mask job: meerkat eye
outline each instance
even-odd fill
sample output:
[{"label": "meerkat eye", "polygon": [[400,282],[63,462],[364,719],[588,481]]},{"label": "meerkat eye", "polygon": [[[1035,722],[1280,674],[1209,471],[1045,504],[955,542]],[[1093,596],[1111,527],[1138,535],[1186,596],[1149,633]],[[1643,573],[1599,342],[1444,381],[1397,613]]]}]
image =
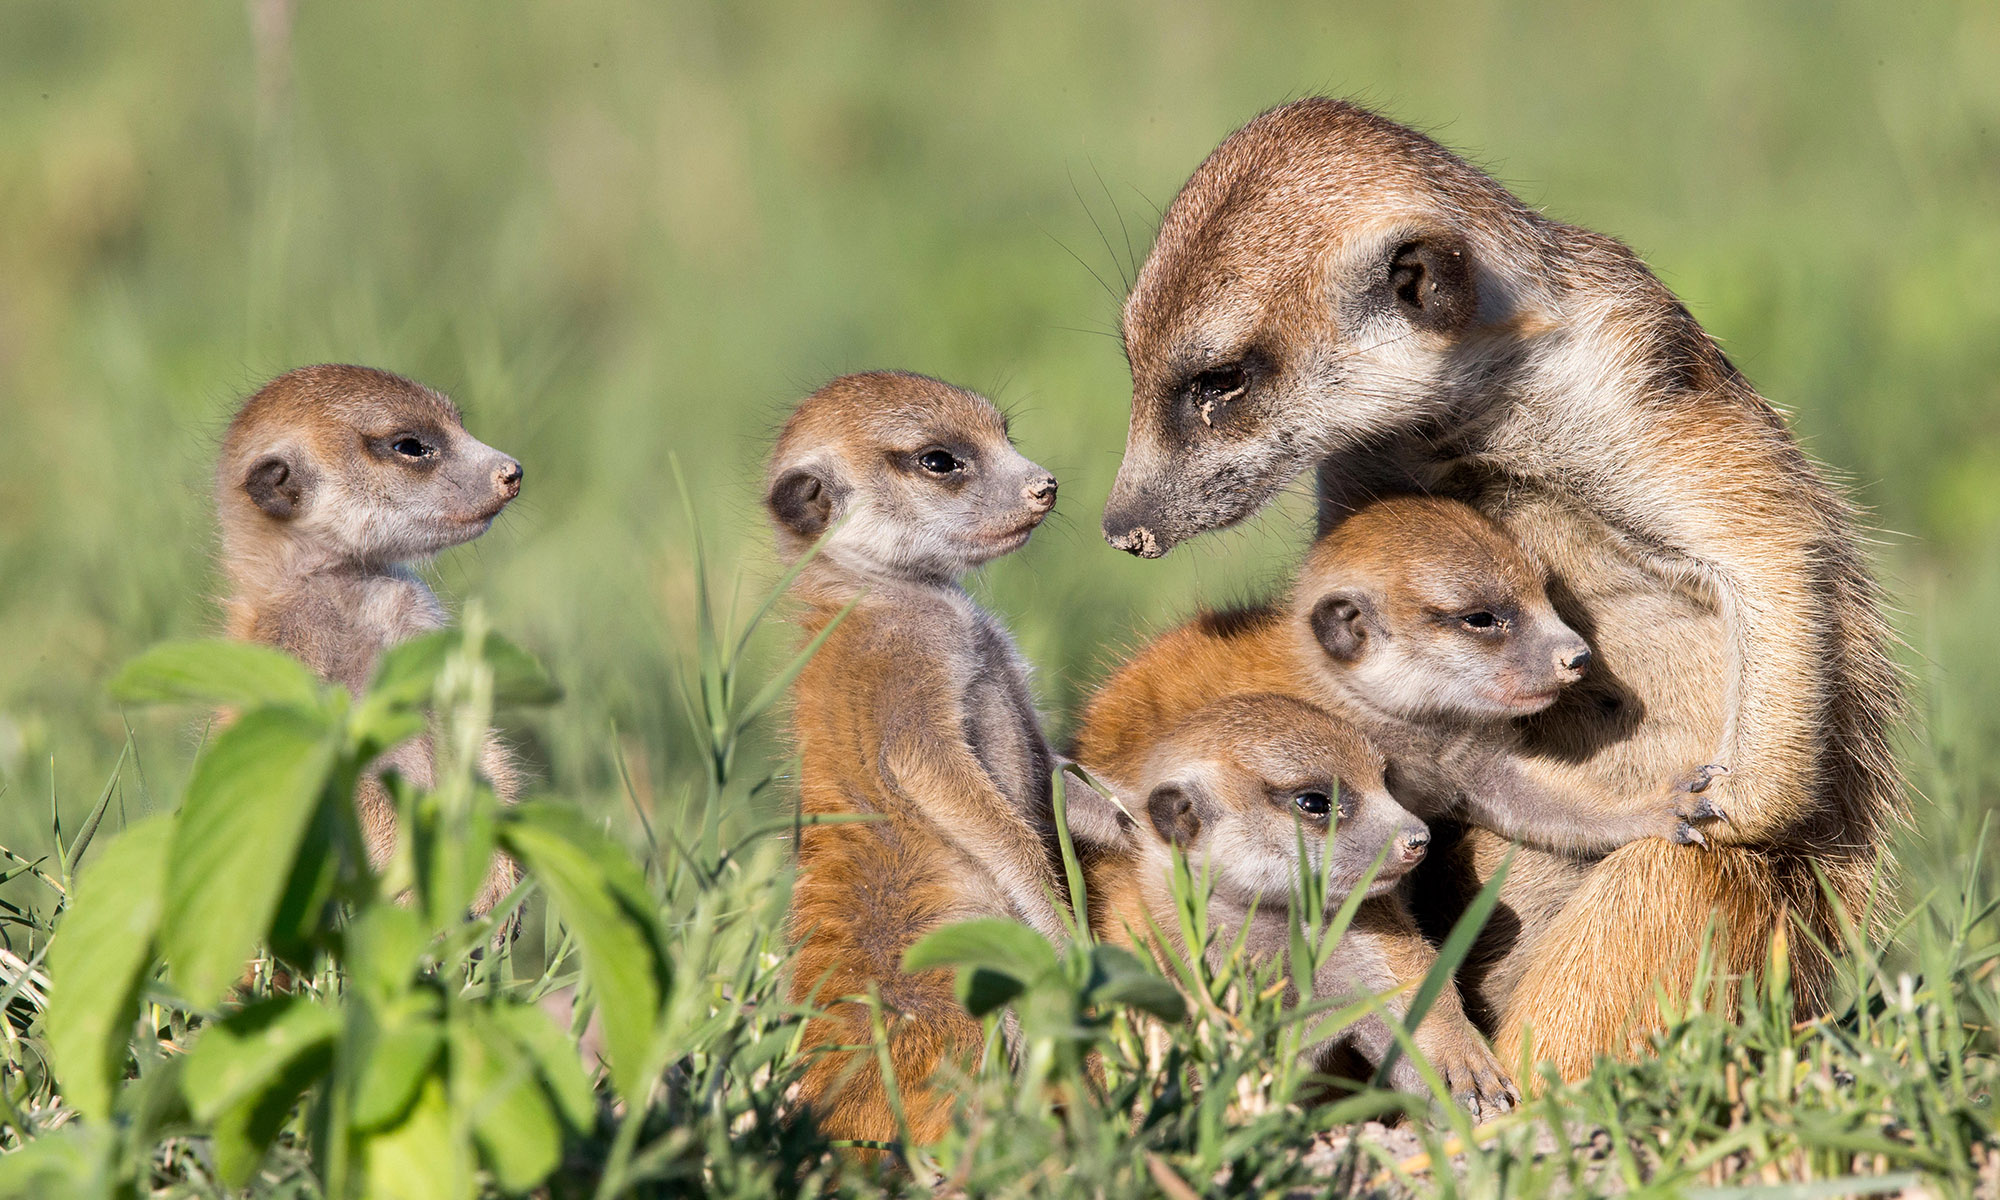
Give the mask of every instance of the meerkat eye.
[{"label": "meerkat eye", "polygon": [[1300,813],[1311,819],[1324,820],[1333,810],[1332,800],[1326,792],[1317,790],[1306,790],[1295,795],[1294,804]]},{"label": "meerkat eye", "polygon": [[923,453],[918,457],[918,463],[925,470],[935,475],[947,475],[962,468],[963,464],[959,459],[946,450],[934,448]]},{"label": "meerkat eye", "polygon": [[1232,364],[1203,371],[1193,377],[1190,386],[1193,397],[1198,402],[1207,403],[1229,398],[1243,391],[1247,387],[1248,373],[1242,366]]},{"label": "meerkat eye", "polygon": [[395,440],[390,447],[398,454],[411,459],[420,459],[428,457],[433,453],[432,448],[415,436],[405,436]]},{"label": "meerkat eye", "polygon": [[1462,625],[1469,629],[1480,632],[1504,631],[1507,622],[1490,611],[1479,610],[1461,615],[1459,619]]}]

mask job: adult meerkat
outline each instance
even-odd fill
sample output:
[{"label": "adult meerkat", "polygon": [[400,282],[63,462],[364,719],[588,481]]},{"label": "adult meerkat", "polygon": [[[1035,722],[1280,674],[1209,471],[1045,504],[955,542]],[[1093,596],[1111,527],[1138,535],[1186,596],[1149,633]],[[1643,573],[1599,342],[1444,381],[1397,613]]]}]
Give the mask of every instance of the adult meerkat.
[{"label": "adult meerkat", "polygon": [[[230,587],[223,607],[229,637],[272,645],[301,659],[321,677],[361,695],[384,649],[413,636],[447,626],[449,618],[435,595],[409,564],[480,536],[520,490],[523,472],[519,462],[468,435],[457,408],[442,394],[391,373],[361,366],[318,365],[287,372],[263,386],[239,409],[224,437],[216,479],[224,574]],[[358,785],[357,798],[368,857],[378,869],[392,855],[396,838],[396,810],[375,772],[391,766],[414,784],[428,788],[435,780],[434,746],[427,735],[404,743],[384,755]],[[512,802],[519,790],[519,774],[503,744],[489,732],[477,765],[503,802]],[[497,860],[473,908],[482,915],[517,882],[516,867],[504,857]]]},{"label": "adult meerkat", "polygon": [[1156,640],[1117,671],[1090,702],[1079,738],[1082,758],[1114,756],[1134,729],[1227,690],[1271,690],[1301,696],[1355,724],[1385,757],[1390,791],[1401,805],[1426,821],[1459,820],[1548,850],[1598,854],[1650,835],[1685,844],[1704,840],[1701,828],[1717,819],[1701,795],[1714,775],[1704,768],[1662,795],[1606,793],[1590,778],[1530,753],[1516,722],[1547,709],[1588,674],[1591,649],[1553,610],[1540,569],[1496,524],[1465,504],[1433,497],[1401,496],[1370,501],[1321,536],[1309,551],[1287,602],[1202,616]]},{"label": "adult meerkat", "polygon": [[[1206,703],[1127,751],[1105,779],[1141,813],[1122,851],[1094,858],[1087,877],[1094,926],[1103,936],[1130,944],[1162,936],[1186,955],[1171,879],[1174,848],[1211,884],[1208,912],[1219,933],[1206,952],[1217,969],[1241,936],[1252,962],[1285,958],[1303,917],[1294,907],[1302,871],[1326,875],[1329,914],[1381,863],[1350,926],[1312,980],[1312,1000],[1335,1000],[1385,992],[1423,979],[1437,957],[1392,891],[1429,846],[1429,829],[1388,795],[1381,758],[1354,728],[1294,696],[1241,693]],[[1508,1109],[1517,1097],[1510,1080],[1462,1011],[1454,988],[1444,989],[1414,1035],[1418,1047],[1457,1100],[1475,1114]],[[1341,1075],[1354,1054],[1373,1068],[1395,1043],[1386,1020],[1370,1016],[1306,1052],[1315,1069]],[[1390,1085],[1419,1095],[1428,1091],[1417,1068],[1405,1058],[1390,1069]],[[1384,1003],[1391,1016],[1403,1016],[1409,996],[1398,993]]]},{"label": "adult meerkat", "polygon": [[836,1051],[872,1043],[870,1008],[855,997],[878,989],[909,1136],[922,1143],[941,1136],[951,1116],[952,1094],[930,1076],[947,1057],[968,1063],[981,1053],[982,1027],[958,1004],[947,969],[906,975],[900,964],[908,946],[944,923],[977,916],[1015,917],[1054,940],[1068,936],[1055,906],[1066,901],[1050,788],[1055,759],[1042,734],[1023,662],[1004,629],[959,587],[962,573],[1022,546],[1056,502],[1057,480],[1013,449],[1003,416],[980,396],[924,376],[880,371],[837,379],[804,400],[786,424],[772,456],[765,501],[787,561],[819,547],[794,584],[803,632],[815,637],[847,609],[792,689],[803,810],[810,815],[872,815],[872,822],[808,826],[802,833],[790,924],[800,943],[793,998],[826,1007],[805,1029],[805,1045],[824,1048],[804,1077],[803,1097],[832,1136],[889,1142],[901,1139],[873,1054]]},{"label": "adult meerkat", "polygon": [[[1620,685],[1617,705],[1557,705],[1536,730],[1547,753],[1617,790],[1663,790],[1707,762],[1730,769],[1706,794],[1716,813],[1703,850],[1643,839],[1594,862],[1552,856],[1521,863],[1519,936],[1495,947],[1500,1050],[1512,1058],[1532,1028],[1535,1052],[1575,1077],[1600,1053],[1627,1051],[1658,1025],[1653,989],[1687,995],[1705,925],[1720,920],[1736,967],[1760,963],[1789,910],[1822,942],[1839,944],[1839,923],[1814,874],[1847,909],[1860,913],[1904,793],[1889,739],[1901,703],[1878,592],[1854,537],[1852,510],[1796,445],[1779,417],[1636,256],[1615,240],[1549,220],[1430,139],[1346,103],[1314,99],[1272,110],[1229,137],[1174,199],[1122,315],[1134,386],[1128,449],[1104,516],[1113,545],[1147,557],[1250,514],[1303,470],[1318,467],[1324,522],[1343,512],[1355,481],[1451,492],[1487,512],[1554,571],[1558,612],[1594,643],[1597,670]],[[1807,937],[1791,940],[1793,986],[1802,1011],[1823,1005],[1831,965]]]}]

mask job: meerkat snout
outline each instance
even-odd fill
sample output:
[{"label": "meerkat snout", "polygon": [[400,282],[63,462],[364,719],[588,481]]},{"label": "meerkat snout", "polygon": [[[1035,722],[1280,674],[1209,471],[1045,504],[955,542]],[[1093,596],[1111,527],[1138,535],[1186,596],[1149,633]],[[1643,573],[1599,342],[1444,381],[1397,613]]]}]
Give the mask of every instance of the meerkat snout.
[{"label": "meerkat snout", "polygon": [[523,467],[516,461],[508,457],[495,471],[494,476],[496,488],[506,500],[511,500],[518,496],[524,476]]},{"label": "meerkat snout", "polygon": [[1428,827],[1418,826],[1413,829],[1407,829],[1400,834],[1397,840],[1398,857],[1406,867],[1413,867],[1425,857],[1431,837]]},{"label": "meerkat snout", "polygon": [[1024,496],[1030,504],[1046,511],[1054,507],[1058,490],[1058,482],[1053,475],[1046,475],[1041,478],[1030,482],[1024,490]]},{"label": "meerkat snout", "polygon": [[1573,682],[1586,676],[1593,655],[1587,644],[1572,632],[1570,640],[1562,640],[1557,643],[1554,654],[1558,672],[1567,677],[1563,682]]}]

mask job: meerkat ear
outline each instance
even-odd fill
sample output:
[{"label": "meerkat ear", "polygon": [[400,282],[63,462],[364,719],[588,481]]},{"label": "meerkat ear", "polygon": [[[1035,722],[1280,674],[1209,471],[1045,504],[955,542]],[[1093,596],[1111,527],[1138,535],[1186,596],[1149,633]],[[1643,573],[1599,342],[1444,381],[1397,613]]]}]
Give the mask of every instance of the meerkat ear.
[{"label": "meerkat ear", "polygon": [[1397,308],[1416,329],[1453,333],[1469,324],[1478,305],[1468,249],[1463,240],[1452,234],[1437,234],[1404,242],[1392,252],[1388,269],[1389,286]]},{"label": "meerkat ear", "polygon": [[1349,664],[1359,658],[1366,648],[1372,614],[1371,608],[1363,597],[1335,592],[1322,598],[1314,606],[1309,616],[1314,637],[1331,657]]},{"label": "meerkat ear", "polygon": [[1202,826],[1202,812],[1206,805],[1197,785],[1176,781],[1169,781],[1154,788],[1147,800],[1147,812],[1150,822],[1161,837],[1171,844],[1186,848],[1198,837]]},{"label": "meerkat ear", "polygon": [[284,456],[274,454],[261,457],[250,467],[241,486],[255,505],[267,515],[280,520],[288,520],[295,516],[302,505],[309,489],[309,481],[305,473],[297,468]]},{"label": "meerkat ear", "polygon": [[794,468],[781,475],[772,486],[765,503],[776,521],[790,531],[802,537],[813,538],[824,532],[831,521],[836,495],[830,483],[813,470],[805,468]]}]

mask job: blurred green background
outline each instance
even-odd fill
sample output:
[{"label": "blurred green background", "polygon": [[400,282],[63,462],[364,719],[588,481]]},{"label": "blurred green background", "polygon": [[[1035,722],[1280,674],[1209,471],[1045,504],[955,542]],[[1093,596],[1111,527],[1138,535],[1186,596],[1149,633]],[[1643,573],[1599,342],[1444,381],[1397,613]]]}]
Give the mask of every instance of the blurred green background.
[{"label": "blurred green background", "polygon": [[121,776],[126,808],[173,802],[200,730],[189,713],[121,713],[101,691],[109,672],[148,642],[217,628],[209,459],[232,406],[269,375],[316,360],[368,362],[415,376],[458,397],[474,433],[526,463],[526,492],[495,530],[429,572],[449,601],[480,597],[500,627],[546,659],[571,697],[513,732],[548,789],[609,812],[621,806],[614,742],[630,763],[641,803],[670,809],[695,773],[676,682],[693,641],[689,535],[669,463],[685,467],[718,575],[756,596],[775,574],[754,486],[768,438],[790,402],[835,372],[898,365],[985,390],[1011,409],[1022,448],[1063,478],[1061,518],[977,585],[1016,627],[1059,726],[1119,647],[1198,602],[1235,599],[1283,577],[1308,528],[1296,498],[1245,531],[1207,538],[1163,563],[1132,562],[1103,546],[1095,525],[1123,444],[1128,380],[1112,332],[1119,292],[1173,191],[1214,143],[1265,106],[1310,93],[1354,96],[1435,133],[1552,213],[1631,241],[1873,513],[1914,680],[1915,885],[1963,860],[2000,786],[2000,6],[1829,4],[1541,5],[902,4],[406,3],[11,0],[0,14],[0,842],[28,852],[46,844],[52,795],[71,824],[97,799],[131,723],[140,767]]}]

